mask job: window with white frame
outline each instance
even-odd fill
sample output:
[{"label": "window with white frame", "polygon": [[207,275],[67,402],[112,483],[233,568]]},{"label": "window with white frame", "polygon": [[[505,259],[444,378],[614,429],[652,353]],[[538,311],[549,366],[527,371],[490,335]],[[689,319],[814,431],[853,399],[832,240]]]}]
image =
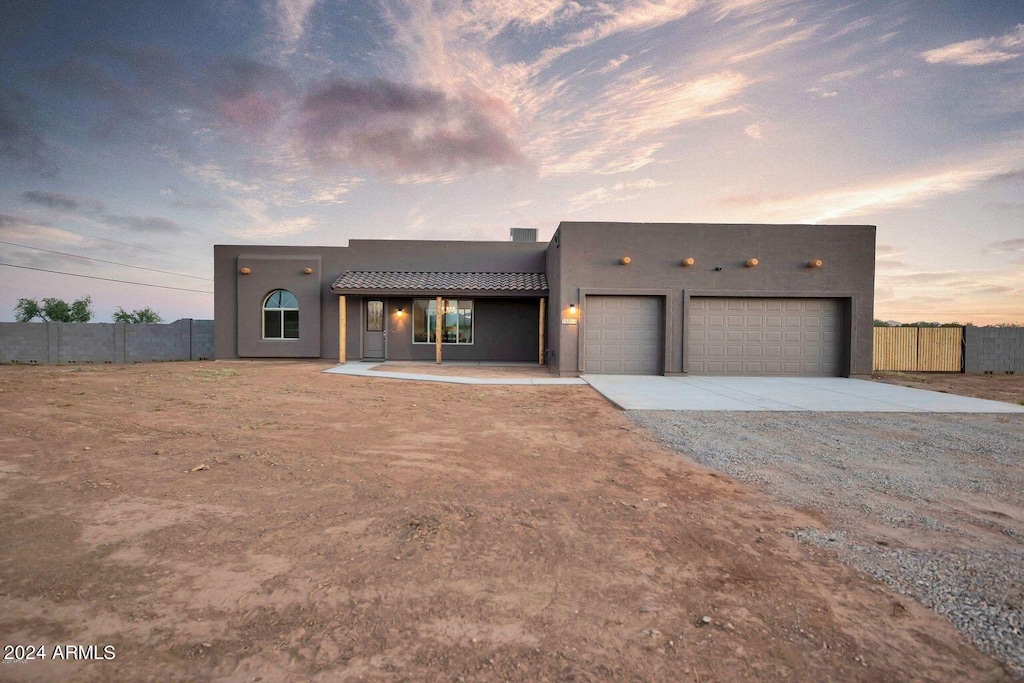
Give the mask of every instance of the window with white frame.
[{"label": "window with white frame", "polygon": [[[473,300],[465,299],[442,299],[441,320],[441,340],[443,344],[474,344]],[[437,315],[437,299],[415,299],[413,303],[413,343],[436,343]]]},{"label": "window with white frame", "polygon": [[275,290],[268,295],[263,304],[263,339],[299,339],[299,309],[296,297],[289,290]]}]

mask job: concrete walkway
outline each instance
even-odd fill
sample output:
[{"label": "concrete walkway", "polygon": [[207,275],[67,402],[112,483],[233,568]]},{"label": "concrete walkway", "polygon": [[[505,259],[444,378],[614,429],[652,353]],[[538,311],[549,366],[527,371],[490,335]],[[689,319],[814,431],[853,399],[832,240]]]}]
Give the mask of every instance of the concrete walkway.
[{"label": "concrete walkway", "polygon": [[485,378],[380,371],[371,370],[382,362],[352,362],[325,370],[326,373],[368,377],[383,379],[414,380],[432,382],[477,385],[584,385],[587,383],[581,378]]},{"label": "concrete walkway", "polygon": [[730,411],[899,412],[945,413],[1024,413],[1024,406],[848,378],[752,377],[684,377],[597,375],[587,375],[582,377],[610,401],[625,410]]}]

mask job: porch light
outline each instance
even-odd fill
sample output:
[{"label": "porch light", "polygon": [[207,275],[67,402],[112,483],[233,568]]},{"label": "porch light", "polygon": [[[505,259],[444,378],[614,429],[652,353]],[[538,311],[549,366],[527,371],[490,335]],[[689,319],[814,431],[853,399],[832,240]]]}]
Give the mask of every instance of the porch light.
[{"label": "porch light", "polygon": [[819,259],[809,261],[808,266],[810,268],[819,268],[823,266],[823,261]]},{"label": "porch light", "polygon": [[570,315],[575,316],[577,311],[577,307],[575,303],[571,303],[569,307],[569,311]]},{"label": "porch light", "polygon": [[400,307],[396,312],[397,317],[401,318],[404,314],[404,308]]},{"label": "porch light", "polygon": [[687,257],[689,258],[685,258],[682,262],[682,267],[687,267],[691,266],[695,264],[695,259],[692,257]]},{"label": "porch light", "polygon": [[755,258],[751,258],[745,263],[746,267],[751,267],[749,268],[756,267],[759,263],[759,259]]},{"label": "porch light", "polygon": [[313,273],[313,269],[308,267],[304,269],[303,272],[308,275]]},{"label": "porch light", "polygon": [[251,273],[251,269],[247,267],[243,267],[240,271],[242,275],[247,275]]},{"label": "porch light", "polygon": [[620,259],[620,264],[624,265],[628,265],[631,261],[631,257],[627,256],[625,256]]}]

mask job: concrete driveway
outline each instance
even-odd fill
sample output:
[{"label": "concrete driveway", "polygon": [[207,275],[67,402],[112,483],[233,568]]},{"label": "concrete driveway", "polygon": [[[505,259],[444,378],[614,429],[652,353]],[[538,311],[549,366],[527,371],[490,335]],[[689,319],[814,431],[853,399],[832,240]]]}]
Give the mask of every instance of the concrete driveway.
[{"label": "concrete driveway", "polygon": [[585,374],[583,378],[610,401],[625,410],[738,411],[896,412],[947,413],[1024,413],[1024,406],[898,386],[857,379],[825,377],[729,377],[687,376],[683,377],[604,375]]}]

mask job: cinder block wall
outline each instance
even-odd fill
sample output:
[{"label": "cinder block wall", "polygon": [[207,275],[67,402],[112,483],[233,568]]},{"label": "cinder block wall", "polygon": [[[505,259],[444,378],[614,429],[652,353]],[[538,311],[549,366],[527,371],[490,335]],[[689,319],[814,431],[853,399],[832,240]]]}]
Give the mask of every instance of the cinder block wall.
[{"label": "cinder block wall", "polygon": [[168,324],[77,323],[0,323],[0,363],[122,363],[181,360],[200,360],[212,358],[214,350],[214,321],[182,319]]},{"label": "cinder block wall", "polygon": [[117,330],[118,323],[46,323],[57,327],[58,347],[57,362],[62,363],[68,362],[105,363],[123,362],[123,356],[119,357],[116,340],[119,336],[123,338],[123,330]]},{"label": "cinder block wall", "polygon": [[215,349],[214,334],[215,325],[213,320],[193,320],[191,332],[191,360],[206,360],[214,358]]},{"label": "cinder block wall", "polygon": [[125,362],[141,362],[175,360],[188,360],[191,356],[190,346],[191,340],[191,320],[183,319],[169,324],[130,324],[125,327]]},{"label": "cinder block wall", "polygon": [[33,323],[0,323],[0,362],[43,363],[51,362],[49,358],[49,325]]},{"label": "cinder block wall", "polygon": [[977,327],[969,326],[965,328],[965,346],[964,369],[965,373],[976,374],[988,372],[999,373],[1024,373],[1024,328]]}]

